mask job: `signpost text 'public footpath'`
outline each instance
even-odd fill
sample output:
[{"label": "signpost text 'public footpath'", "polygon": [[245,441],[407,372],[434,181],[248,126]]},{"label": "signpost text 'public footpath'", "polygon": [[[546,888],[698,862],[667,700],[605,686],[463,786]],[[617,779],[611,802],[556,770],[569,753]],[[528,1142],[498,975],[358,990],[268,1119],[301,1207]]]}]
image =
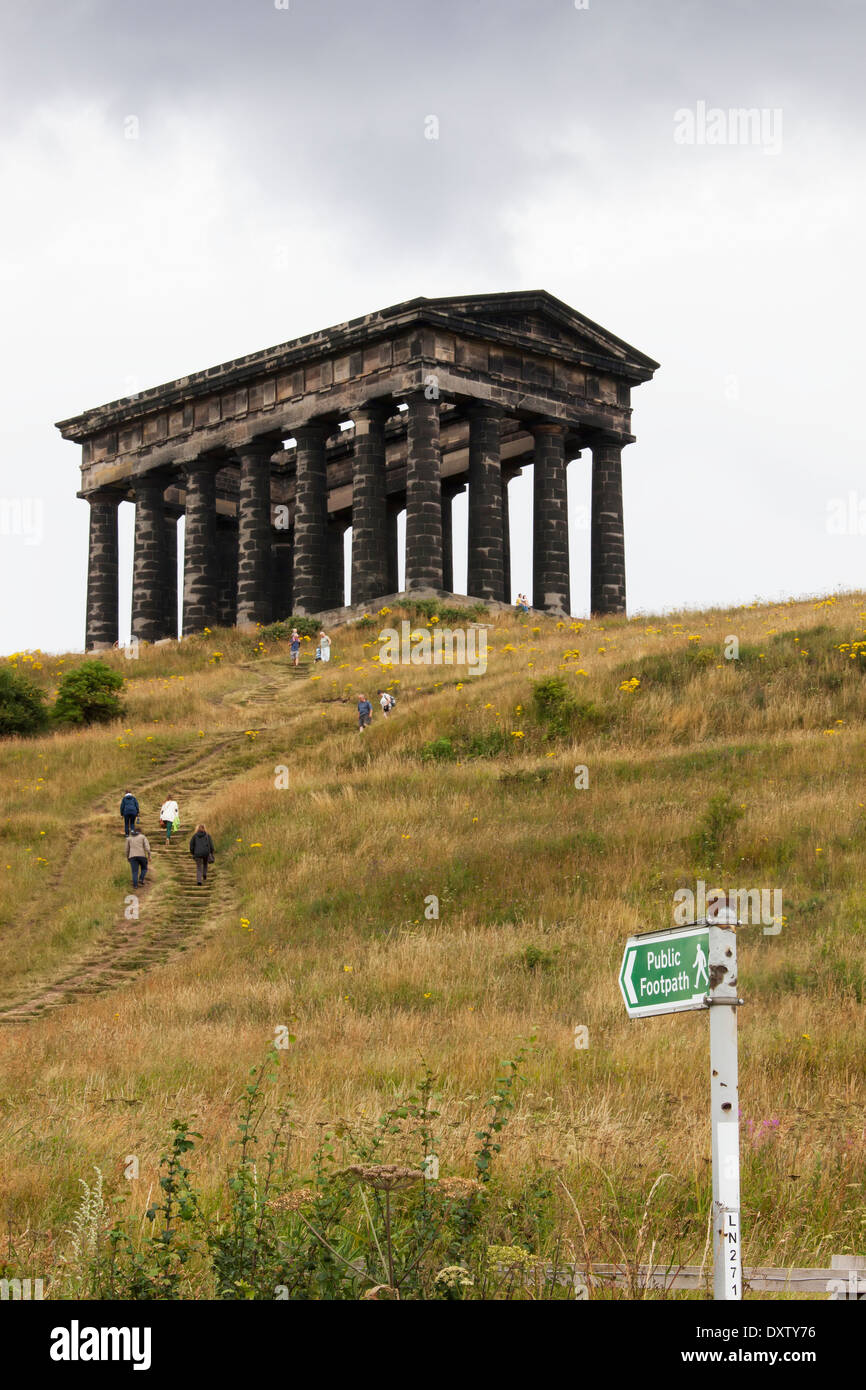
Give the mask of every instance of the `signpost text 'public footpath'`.
[{"label": "signpost text 'public footpath'", "polygon": [[742,1001],[737,994],[736,909],[720,904],[704,923],[632,936],[627,940],[618,981],[630,1019],[698,1009],[709,1009],[713,1195],[714,1299],[741,1300],[742,1292],[740,1209],[737,1008]]}]

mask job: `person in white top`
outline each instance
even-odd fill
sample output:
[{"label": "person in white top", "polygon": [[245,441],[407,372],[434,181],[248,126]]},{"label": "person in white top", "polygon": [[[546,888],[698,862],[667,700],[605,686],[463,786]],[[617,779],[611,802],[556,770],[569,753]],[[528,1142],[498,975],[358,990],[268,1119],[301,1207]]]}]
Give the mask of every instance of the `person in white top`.
[{"label": "person in white top", "polygon": [[174,820],[179,817],[179,809],[178,804],[171,794],[169,796],[163,804],[160,811],[160,819],[166,834],[166,844],[170,844]]},{"label": "person in white top", "polygon": [[328,662],[330,659],[331,638],[322,630],[319,635],[319,646],[320,658],[322,662]]}]

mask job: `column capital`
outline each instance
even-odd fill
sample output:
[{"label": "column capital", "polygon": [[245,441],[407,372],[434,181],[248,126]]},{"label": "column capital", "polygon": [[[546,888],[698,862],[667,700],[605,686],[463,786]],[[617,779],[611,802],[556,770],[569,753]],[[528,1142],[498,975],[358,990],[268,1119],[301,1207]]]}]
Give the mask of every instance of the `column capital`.
[{"label": "column capital", "polygon": [[226,466],[226,459],[208,454],[202,454],[193,459],[185,462],[180,465],[182,475],[187,478],[194,474],[209,473],[215,475],[222,468]]},{"label": "column capital", "polygon": [[120,502],[126,500],[126,491],[107,487],[102,487],[87,491],[83,491],[77,494],[79,498],[86,501],[90,504],[113,505],[118,506]]},{"label": "column capital", "polygon": [[529,422],[529,428],[534,436],[539,433],[549,435],[553,437],[564,437],[570,427],[565,423],[541,418]]},{"label": "column capital", "polygon": [[468,418],[477,417],[501,420],[505,414],[504,407],[497,402],[480,399],[471,399],[460,403],[460,409]]},{"label": "column capital", "polygon": [[634,441],[634,436],[617,434],[611,431],[597,430],[586,434],[587,445],[594,451],[602,447],[615,447],[621,449]]},{"label": "column capital", "polygon": [[172,470],[159,468],[133,475],[130,481],[130,487],[136,496],[147,489],[152,489],[163,492],[173,483],[174,475]]},{"label": "column capital", "polygon": [[410,406],[416,404],[429,405],[438,407],[444,400],[442,393],[431,394],[429,386],[422,384],[397,392],[394,396],[394,411],[402,404]]},{"label": "column capital", "polygon": [[328,436],[333,430],[331,423],[323,420],[312,420],[303,423],[292,430],[290,437],[294,437],[299,447],[323,445]]},{"label": "column capital", "polygon": [[379,421],[383,423],[391,416],[396,413],[399,402],[390,397],[386,398],[380,397],[362,403],[350,410],[350,417],[356,424],[359,417],[372,421]]},{"label": "column capital", "polygon": [[240,459],[247,458],[261,460],[269,460],[280,448],[279,440],[259,438],[253,438],[234,447],[232,453],[235,458]]}]

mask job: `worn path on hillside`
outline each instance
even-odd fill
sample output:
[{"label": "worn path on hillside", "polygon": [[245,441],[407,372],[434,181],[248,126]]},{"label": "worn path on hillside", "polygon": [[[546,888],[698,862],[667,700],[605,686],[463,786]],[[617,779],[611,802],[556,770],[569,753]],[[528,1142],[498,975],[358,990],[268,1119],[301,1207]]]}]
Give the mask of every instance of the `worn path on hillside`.
[{"label": "worn path on hillside", "polygon": [[[155,793],[159,802],[169,784],[182,808],[186,827],[168,847],[159,823],[149,835],[153,857],[145,888],[137,891],[140,912],[137,921],[121,916],[100,940],[71,962],[66,961],[62,975],[32,984],[26,997],[0,1008],[0,1023],[25,1023],[78,998],[108,991],[142,975],[149,969],[203,940],[235,903],[233,888],[227,869],[216,863],[205,885],[197,886],[194,865],[187,848],[192,825],[205,819],[209,788],[224,786],[233,753],[248,742],[247,729],[216,734],[209,745],[199,741],[156,762],[148,781],[136,788],[140,801]],[[241,669],[250,671],[260,683],[253,691],[246,687],[225,694],[220,703],[252,712],[267,706],[287,690],[287,684],[307,677],[310,667],[291,668],[275,661],[263,670],[263,664],[242,663]],[[114,836],[118,843],[116,808],[103,793],[88,815],[71,828],[68,852],[84,853],[88,838]],[[52,886],[60,889],[63,868],[54,871]],[[252,725],[248,729],[259,733],[265,726]],[[129,883],[124,896],[134,893]]]}]

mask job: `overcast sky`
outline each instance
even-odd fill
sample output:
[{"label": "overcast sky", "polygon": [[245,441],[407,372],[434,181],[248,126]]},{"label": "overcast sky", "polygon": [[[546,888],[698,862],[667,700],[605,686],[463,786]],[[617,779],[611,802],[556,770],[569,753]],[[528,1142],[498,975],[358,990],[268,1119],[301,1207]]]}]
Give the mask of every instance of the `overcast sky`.
[{"label": "overcast sky", "polygon": [[[0,60],[0,280],[3,308],[0,434],[0,556],[3,604],[0,651],[78,649],[83,644],[88,506],[78,499],[80,449],[60,439],[53,422],[89,407],[408,298],[543,287],[659,361],[662,369],[633,393],[635,443],[623,455],[629,609],[634,613],[862,587],[866,578],[866,491],[860,387],[864,217],[863,6],[856,0],[588,0],[337,0],[99,0],[4,0]],[[589,534],[573,527],[573,611],[587,611]],[[121,634],[129,629],[132,506],[121,507]],[[514,535],[514,589],[530,588],[529,528]],[[573,514],[588,501],[589,456],[568,470]],[[765,112],[751,139],[726,114],[742,107]],[[527,515],[516,489],[531,490],[529,475],[514,485],[512,516]]]}]

